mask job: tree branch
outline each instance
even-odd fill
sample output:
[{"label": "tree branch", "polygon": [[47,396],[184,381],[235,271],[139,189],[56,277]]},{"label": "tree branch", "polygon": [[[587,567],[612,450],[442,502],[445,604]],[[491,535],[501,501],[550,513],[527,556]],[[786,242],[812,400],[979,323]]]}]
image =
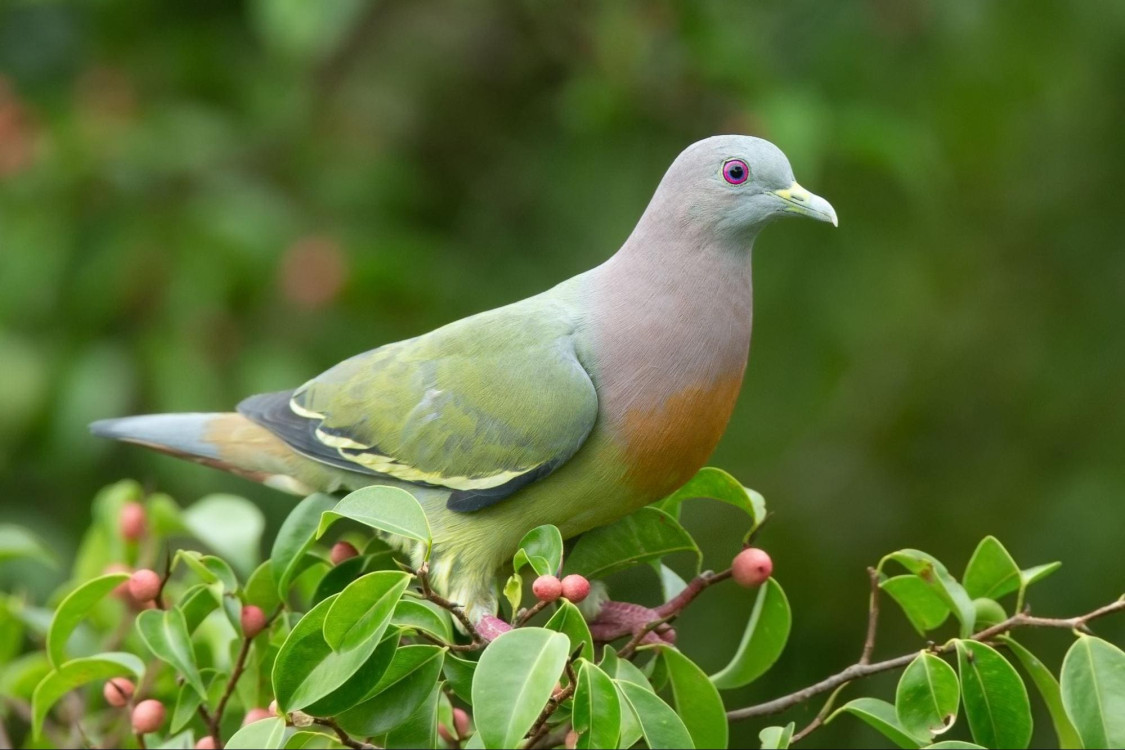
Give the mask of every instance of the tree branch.
[{"label": "tree branch", "polygon": [[346,746],[355,750],[378,750],[378,746],[369,743],[358,741],[353,738],[332,718],[313,718],[313,723],[330,728],[335,732],[340,742]]},{"label": "tree branch", "polygon": [[[790,694],[764,703],[733,710],[727,712],[728,720],[735,721],[778,713],[806,701],[815,696],[835,689],[851,681],[905,666],[915,658],[918,652],[912,652],[901,656],[875,663],[857,663],[826,679]],[[1125,610],[1125,596],[1117,601],[1080,616],[1062,619],[1033,617],[1025,613],[1019,613],[995,625],[980,631],[972,636],[972,640],[989,641],[1012,630],[1027,627],[1038,627],[1068,629],[1086,632],[1088,623],[1104,616]],[[950,653],[955,647],[951,641],[941,646],[931,647],[931,652],[937,654]]]},{"label": "tree branch", "polygon": [[481,636],[464,611],[463,607],[439,595],[430,587],[428,573],[428,565],[424,562],[417,571],[413,571],[419,582],[423,597],[451,613],[461,624],[471,639],[470,648],[461,650],[477,650],[485,647],[488,643]]}]

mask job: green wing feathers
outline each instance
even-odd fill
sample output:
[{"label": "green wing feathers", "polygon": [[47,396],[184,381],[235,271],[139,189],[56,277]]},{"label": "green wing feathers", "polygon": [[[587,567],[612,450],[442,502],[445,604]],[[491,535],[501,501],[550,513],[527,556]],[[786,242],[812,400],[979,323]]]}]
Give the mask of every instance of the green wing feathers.
[{"label": "green wing feathers", "polygon": [[238,407],[243,414],[265,426],[304,455],[344,468],[452,490],[449,507],[467,512],[493,504],[566,462],[582,445],[595,422],[598,410],[596,388],[575,353],[574,338],[576,323],[569,307],[542,296],[459,321],[418,338],[387,345],[347,360],[293,391],[250,398]]}]

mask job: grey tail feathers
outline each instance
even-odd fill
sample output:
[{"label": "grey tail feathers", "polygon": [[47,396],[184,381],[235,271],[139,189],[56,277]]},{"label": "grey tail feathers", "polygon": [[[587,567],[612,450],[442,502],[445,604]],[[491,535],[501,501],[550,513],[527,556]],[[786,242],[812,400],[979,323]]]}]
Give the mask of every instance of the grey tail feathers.
[{"label": "grey tail feathers", "polygon": [[208,424],[214,419],[224,415],[217,413],[174,413],[138,416],[101,420],[90,424],[89,429],[95,435],[137,444],[178,455],[214,460],[220,460],[219,447],[206,440]]}]

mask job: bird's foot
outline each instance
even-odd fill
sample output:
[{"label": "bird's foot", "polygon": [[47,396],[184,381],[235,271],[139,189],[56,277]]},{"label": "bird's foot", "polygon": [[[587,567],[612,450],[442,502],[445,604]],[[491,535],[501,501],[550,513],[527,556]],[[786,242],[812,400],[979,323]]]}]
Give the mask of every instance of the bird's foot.
[{"label": "bird's foot", "polygon": [[475,627],[478,635],[487,642],[491,642],[504,633],[512,630],[512,625],[491,614],[486,614],[480,618]]},{"label": "bird's foot", "polygon": [[667,617],[658,610],[627,602],[606,601],[601,606],[595,618],[588,623],[591,634],[595,641],[605,643],[627,636],[635,637],[644,632],[640,644],[674,644],[676,640],[676,631],[667,622],[659,622]]}]

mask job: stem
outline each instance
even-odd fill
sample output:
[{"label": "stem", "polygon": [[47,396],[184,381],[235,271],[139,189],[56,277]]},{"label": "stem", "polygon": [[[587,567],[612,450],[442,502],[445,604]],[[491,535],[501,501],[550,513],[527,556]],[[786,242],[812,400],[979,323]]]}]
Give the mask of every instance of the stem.
[{"label": "stem", "polygon": [[244,637],[233,670],[215,710],[210,716],[209,727],[209,733],[217,747],[224,747],[220,735],[220,726],[226,706],[235,689],[237,683],[244,671],[246,662],[252,642],[252,638]]},{"label": "stem", "polygon": [[314,718],[313,723],[331,728],[336,734],[340,742],[346,746],[355,750],[377,750],[377,746],[369,743],[358,741],[353,738],[331,718]]},{"label": "stem", "polygon": [[465,613],[463,607],[441,596],[432,590],[429,583],[427,562],[422,565],[414,574],[418,578],[423,597],[451,613],[462,625],[466,633],[470,636],[472,643],[472,650],[483,648],[487,643],[480,635],[473,624]]},{"label": "stem", "polygon": [[[918,652],[912,652],[898,657],[870,664],[857,663],[819,682],[787,695],[768,702],[733,710],[727,712],[728,720],[733,721],[778,713],[820,694],[837,688],[850,681],[902,667],[910,663],[916,657]],[[1089,622],[1113,613],[1125,611],[1125,597],[1081,616],[1062,619],[1033,617],[1025,613],[1020,613],[971,636],[971,640],[989,641],[1012,630],[1027,627],[1037,627],[1067,629],[1088,632],[1087,626]],[[955,641],[934,647],[930,651],[936,654],[944,654],[955,650]]]},{"label": "stem", "polygon": [[874,651],[879,610],[878,596],[879,592],[879,571],[871,566],[866,569],[869,575],[871,588],[869,603],[868,620],[868,626],[864,646],[858,664],[868,664]]},{"label": "stem", "polygon": [[559,706],[573,695],[576,689],[577,677],[573,667],[573,660],[577,657],[573,656],[566,662],[566,671],[569,682],[567,686],[563,688],[549,699],[536,722],[526,735],[528,739],[523,746],[529,748],[534,747],[548,730],[547,722]]},{"label": "stem", "polygon": [[654,609],[662,617],[676,616],[694,600],[698,594],[710,586],[730,578],[732,573],[730,568],[719,573],[704,573],[694,578],[685,588],[682,592],[665,603]]},{"label": "stem", "polygon": [[530,608],[525,610],[516,617],[513,627],[522,627],[532,618],[548,606],[551,602],[543,601],[539,601]]},{"label": "stem", "polygon": [[649,622],[635,632],[631,638],[621,649],[618,653],[619,657],[624,659],[628,659],[632,657],[641,643],[648,634],[661,626],[666,624],[677,616],[677,612]]}]

